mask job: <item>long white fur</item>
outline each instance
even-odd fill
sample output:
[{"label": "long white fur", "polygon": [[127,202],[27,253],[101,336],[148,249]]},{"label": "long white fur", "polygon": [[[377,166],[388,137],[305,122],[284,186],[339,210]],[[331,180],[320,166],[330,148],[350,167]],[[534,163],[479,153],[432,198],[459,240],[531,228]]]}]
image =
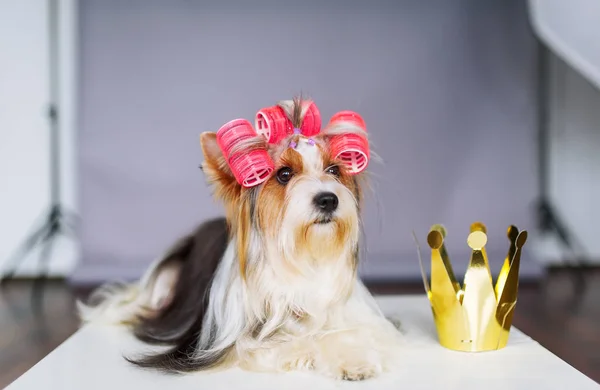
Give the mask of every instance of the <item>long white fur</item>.
[{"label": "long white fur", "polygon": [[[305,172],[288,193],[286,213],[281,216],[279,234],[274,240],[255,228],[251,233],[248,251],[248,268],[254,270],[245,280],[241,275],[235,247],[235,238],[231,240],[219,265],[210,288],[208,308],[198,341],[197,358],[233,347],[232,360],[246,369],[266,371],[313,370],[335,378],[362,379],[375,376],[390,368],[402,339],[397,329],[384,317],[370,293],[356,276],[350,261],[358,241],[360,223],[353,194],[339,182],[323,176],[322,160],[316,148],[302,140],[296,150],[302,155]],[[159,309],[158,302],[167,301],[176,282],[172,275],[173,270],[158,268],[156,262],[139,284],[101,291],[102,304],[93,308],[81,306],[82,318],[87,321],[124,322],[132,320],[136,314],[149,309]],[[322,191],[332,191],[340,198],[336,217],[352,220],[353,229],[347,238],[347,245],[333,258],[315,258],[314,254],[298,258],[294,240],[295,229],[313,218],[316,212],[311,202],[314,195]],[[315,227],[317,236],[324,240],[330,235],[335,234],[333,223]],[[254,331],[256,323],[262,324],[257,335]],[[338,133],[338,128],[328,129],[333,134]]]}]

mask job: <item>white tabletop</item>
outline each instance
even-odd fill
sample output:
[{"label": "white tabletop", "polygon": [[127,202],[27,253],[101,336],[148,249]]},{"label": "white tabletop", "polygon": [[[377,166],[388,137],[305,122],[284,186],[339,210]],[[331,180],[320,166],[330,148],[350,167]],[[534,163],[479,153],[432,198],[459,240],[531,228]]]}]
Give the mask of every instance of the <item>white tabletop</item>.
[{"label": "white tabletop", "polygon": [[235,369],[211,374],[201,373],[184,376],[172,376],[139,369],[126,362],[122,355],[140,351],[144,346],[119,327],[85,326],[35,366],[9,386],[8,390],[37,390],[58,389],[62,390],[123,389],[165,390],[182,389],[278,389],[333,389],[356,388],[381,390],[386,389],[458,389],[462,390],[475,389],[555,389],[600,390],[600,386],[548,351],[523,333],[513,328],[507,348],[499,351],[480,353],[453,352],[442,347],[437,342],[430,308],[426,296],[384,296],[377,299],[386,315],[402,320],[402,329],[409,341],[406,347],[406,361],[394,371],[378,378],[360,382],[339,382],[308,373],[289,373],[277,375],[250,373]]}]

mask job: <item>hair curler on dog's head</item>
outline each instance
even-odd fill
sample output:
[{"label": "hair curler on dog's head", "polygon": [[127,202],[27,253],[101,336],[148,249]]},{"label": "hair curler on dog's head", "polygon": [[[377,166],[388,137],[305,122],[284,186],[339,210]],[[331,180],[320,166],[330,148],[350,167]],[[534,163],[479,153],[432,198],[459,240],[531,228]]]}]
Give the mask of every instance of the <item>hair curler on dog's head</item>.
[{"label": "hair curler on dog's head", "polygon": [[244,147],[244,144],[257,136],[250,122],[244,119],[237,119],[224,124],[217,132],[217,141],[222,152],[228,162],[228,164],[239,184],[247,188],[255,186],[260,184],[269,178],[274,169],[274,164],[266,150],[249,147]]},{"label": "hair curler on dog's head", "polygon": [[303,110],[305,110],[301,128],[302,135],[306,137],[311,137],[317,135],[321,130],[321,117],[320,112],[315,104],[311,101],[312,102],[303,102],[304,104]]},{"label": "hair curler on dog's head", "polygon": [[[255,127],[258,134],[263,135],[268,142],[272,144],[277,143],[287,136],[293,134],[294,130],[293,124],[288,117],[282,107],[277,105],[264,108],[257,112],[255,119]],[[312,102],[305,102],[302,108],[305,112],[300,129],[302,134],[306,137],[311,137],[319,133],[321,129],[321,116],[316,104]]]},{"label": "hair curler on dog's head", "polygon": [[[366,124],[360,115],[351,111],[341,111],[334,115],[330,121],[329,126],[340,128],[332,137],[330,141],[330,149],[333,157],[341,161],[346,167],[347,171],[351,174],[357,174],[365,170],[368,164],[370,156],[369,145],[366,132]],[[349,131],[345,134],[343,130],[345,124],[354,128],[353,131]],[[356,131],[357,127],[360,131]]]},{"label": "hair curler on dog's head", "polygon": [[278,106],[273,106],[271,107],[264,108],[257,112],[255,119],[255,129],[258,134],[264,136],[267,141],[272,144],[279,142],[282,139],[293,132],[293,127],[282,108]]}]

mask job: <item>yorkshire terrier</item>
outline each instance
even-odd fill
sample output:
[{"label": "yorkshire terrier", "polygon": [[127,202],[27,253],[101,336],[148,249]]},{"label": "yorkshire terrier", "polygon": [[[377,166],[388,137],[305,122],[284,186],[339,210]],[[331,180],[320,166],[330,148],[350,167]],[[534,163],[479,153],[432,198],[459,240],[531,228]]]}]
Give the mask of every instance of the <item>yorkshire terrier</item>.
[{"label": "yorkshire terrier", "polygon": [[[103,286],[92,294],[87,304],[79,304],[83,322],[104,322],[127,325],[138,339],[148,343],[169,346],[164,352],[127,359],[138,366],[179,373],[236,366],[247,370],[273,372],[278,371],[309,370],[338,379],[361,380],[377,376],[389,369],[402,338],[398,329],[383,315],[374,299],[357,275],[361,221],[363,171],[358,172],[340,151],[339,141],[358,140],[358,147],[368,145],[367,134],[359,121],[338,120],[320,130],[320,115],[311,101],[295,99],[270,108],[282,112],[285,131],[275,138],[273,121],[269,132],[255,132],[252,137],[233,135],[234,148],[224,148],[219,133],[207,132],[199,136],[204,160],[201,167],[213,189],[215,197],[224,204],[225,217],[206,222],[178,242],[150,267],[137,283]],[[243,150],[264,153],[268,161],[266,174],[252,186],[240,178],[240,167],[229,156]],[[313,126],[303,125],[310,113]],[[264,121],[255,125],[264,130]]]}]

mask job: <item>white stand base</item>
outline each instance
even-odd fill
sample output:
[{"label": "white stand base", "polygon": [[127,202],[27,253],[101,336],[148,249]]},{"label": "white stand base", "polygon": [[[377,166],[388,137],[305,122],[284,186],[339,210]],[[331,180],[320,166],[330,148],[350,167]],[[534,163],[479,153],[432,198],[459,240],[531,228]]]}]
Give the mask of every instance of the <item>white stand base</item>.
[{"label": "white stand base", "polygon": [[446,390],[495,389],[555,389],[600,390],[600,386],[551,353],[517,329],[513,329],[507,347],[499,351],[480,353],[455,352],[443,348],[437,341],[432,315],[427,297],[423,296],[387,296],[377,298],[381,308],[389,317],[400,320],[407,342],[404,351],[404,362],[393,371],[378,378],[359,382],[337,382],[311,373],[259,374],[234,369],[212,374],[200,373],[184,376],[171,376],[136,368],[123,359],[123,354],[132,354],[146,348],[121,328],[86,326],[79,331],[29,371],[10,385],[7,390],[142,389],[146,390],[183,389],[290,389],[336,389],[355,388],[380,390],[389,389],[442,389]]}]

